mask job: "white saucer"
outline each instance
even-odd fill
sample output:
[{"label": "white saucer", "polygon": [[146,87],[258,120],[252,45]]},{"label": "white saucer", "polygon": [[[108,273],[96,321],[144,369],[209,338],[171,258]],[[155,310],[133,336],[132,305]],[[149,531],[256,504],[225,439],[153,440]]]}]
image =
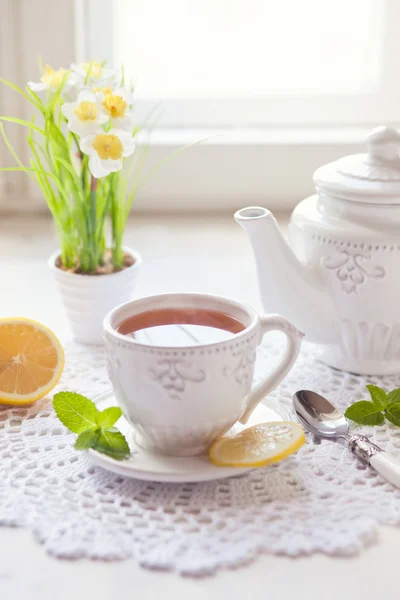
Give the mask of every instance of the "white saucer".
[{"label": "white saucer", "polygon": [[[121,417],[116,424],[117,428],[124,434],[130,447],[131,453],[130,457],[122,461],[118,461],[92,449],[88,450],[89,457],[98,466],[123,476],[147,481],[184,483],[185,482],[201,482],[237,476],[252,470],[252,468],[219,467],[211,463],[207,455],[188,457],[172,457],[159,455],[139,447],[136,443],[133,429],[125,418]],[[270,421],[281,421],[292,420],[286,409],[273,400],[267,398],[264,404],[260,404],[255,410],[246,426],[235,424],[230,431],[236,433],[249,426]],[[98,410],[103,410],[108,407],[118,405],[112,391],[110,395],[97,403]]]}]

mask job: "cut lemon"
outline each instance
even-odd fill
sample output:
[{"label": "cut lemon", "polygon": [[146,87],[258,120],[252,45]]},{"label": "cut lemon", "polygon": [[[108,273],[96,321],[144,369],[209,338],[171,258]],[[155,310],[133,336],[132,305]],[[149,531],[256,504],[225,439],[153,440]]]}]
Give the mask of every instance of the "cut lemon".
[{"label": "cut lemon", "polygon": [[33,402],[45,396],[58,383],[64,367],[64,354],[62,346],[56,336],[47,327],[30,319],[16,317],[0,319],[0,403],[5,404],[21,405]]},{"label": "cut lemon", "polygon": [[305,436],[301,427],[293,422],[270,422],[260,424],[250,427],[231,437],[223,437],[216,440],[212,445],[209,452],[210,459],[215,464],[221,466],[246,467],[259,467],[274,463],[284,459],[299,449],[305,443]]}]

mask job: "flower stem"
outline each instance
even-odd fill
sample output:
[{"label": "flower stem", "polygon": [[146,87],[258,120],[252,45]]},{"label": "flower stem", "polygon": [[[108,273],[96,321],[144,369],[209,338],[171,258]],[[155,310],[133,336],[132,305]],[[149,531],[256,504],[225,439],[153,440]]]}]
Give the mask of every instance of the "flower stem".
[{"label": "flower stem", "polygon": [[90,221],[91,225],[90,230],[91,230],[90,241],[91,269],[92,273],[96,271],[98,263],[96,235],[97,197],[96,199],[98,183],[96,178],[91,177],[90,190]]}]

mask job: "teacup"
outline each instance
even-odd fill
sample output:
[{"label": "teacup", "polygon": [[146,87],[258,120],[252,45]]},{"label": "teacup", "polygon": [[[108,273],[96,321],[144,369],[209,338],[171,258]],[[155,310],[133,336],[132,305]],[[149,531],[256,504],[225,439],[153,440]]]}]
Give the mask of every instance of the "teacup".
[{"label": "teacup", "polygon": [[[276,387],[292,367],[298,355],[303,335],[285,317],[278,315],[258,315],[253,309],[238,301],[206,294],[173,293],[146,297],[128,302],[112,310],[104,319],[105,343],[109,374],[117,401],[130,424],[137,430],[147,448],[162,454],[176,456],[193,456],[207,451],[214,439],[227,431],[236,422],[246,423],[253,411],[263,398]],[[150,345],[118,332],[118,327],[130,317],[152,310],[174,309],[196,309],[222,312],[243,324],[243,330],[235,334],[228,340],[188,346],[171,347]],[[280,363],[256,385],[252,385],[257,347],[266,333],[275,329],[286,334],[287,345]]]}]

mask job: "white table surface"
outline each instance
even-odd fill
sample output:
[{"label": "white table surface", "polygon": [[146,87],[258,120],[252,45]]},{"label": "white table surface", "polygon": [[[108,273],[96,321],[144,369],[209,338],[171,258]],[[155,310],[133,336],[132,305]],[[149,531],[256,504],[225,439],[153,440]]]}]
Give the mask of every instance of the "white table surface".
[{"label": "white table surface", "polygon": [[[336,558],[319,555],[294,559],[280,556],[262,555],[246,566],[233,570],[221,570],[215,576],[195,579],[183,577],[176,574],[142,569],[132,560],[110,563],[83,560],[75,561],[59,560],[49,557],[28,531],[20,529],[0,529],[0,600],[66,600],[128,598],[139,600],[159,597],[163,600],[191,599],[256,598],[279,600],[304,599],[395,600],[400,599],[400,583],[398,572],[400,557],[400,532],[398,528],[385,527],[380,529],[375,543],[355,557]],[[230,217],[190,218],[136,217],[128,227],[126,243],[140,251],[145,259],[137,290],[138,295],[169,291],[202,291],[236,297],[260,309],[255,272],[248,241]],[[0,316],[23,315],[43,321],[62,337],[67,329],[58,295],[45,261],[57,245],[51,222],[45,219],[15,219],[0,217],[0,273],[1,279]]]}]

